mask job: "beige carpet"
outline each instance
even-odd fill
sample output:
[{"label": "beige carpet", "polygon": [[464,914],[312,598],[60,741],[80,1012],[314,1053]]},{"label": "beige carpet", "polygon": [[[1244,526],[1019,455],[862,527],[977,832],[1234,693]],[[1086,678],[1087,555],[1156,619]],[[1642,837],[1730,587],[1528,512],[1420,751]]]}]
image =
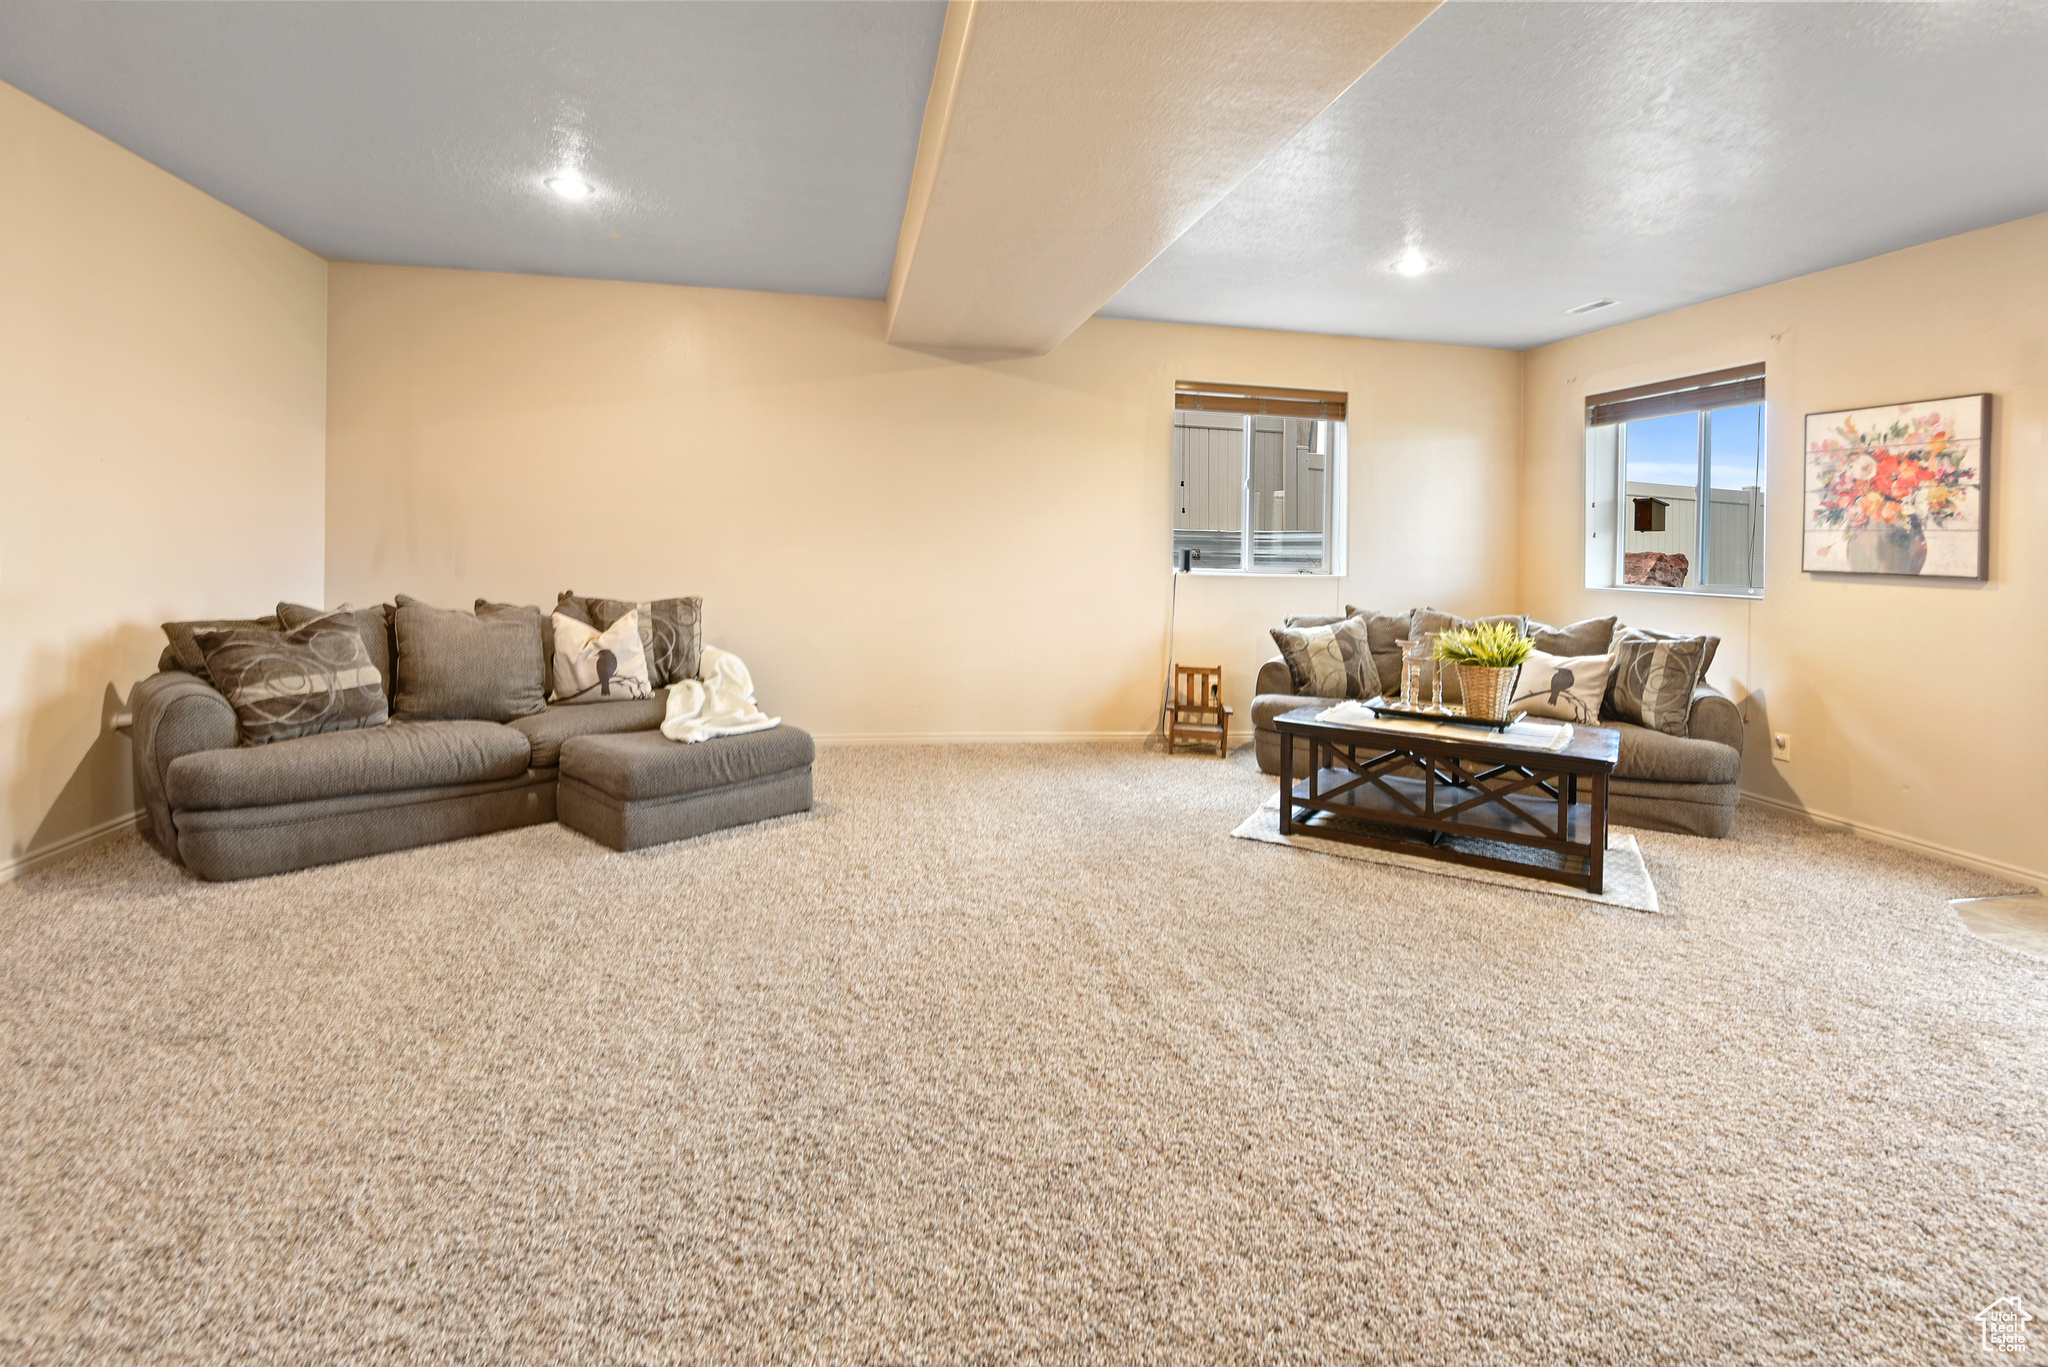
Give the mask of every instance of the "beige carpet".
[{"label": "beige carpet", "polygon": [[1995,881],[1764,812],[1744,811],[1732,842],[1640,835],[1666,914],[1651,916],[1228,838],[1271,782],[1236,761],[1077,747],[830,750],[819,764],[819,814],[623,857],[554,826],[235,886],[193,883],[129,838],[0,890],[0,1360],[745,1361],[1979,1362],[1971,1314],[2001,1295],[2048,1302],[2048,965],[1967,935],[1945,899],[2004,891]]}]

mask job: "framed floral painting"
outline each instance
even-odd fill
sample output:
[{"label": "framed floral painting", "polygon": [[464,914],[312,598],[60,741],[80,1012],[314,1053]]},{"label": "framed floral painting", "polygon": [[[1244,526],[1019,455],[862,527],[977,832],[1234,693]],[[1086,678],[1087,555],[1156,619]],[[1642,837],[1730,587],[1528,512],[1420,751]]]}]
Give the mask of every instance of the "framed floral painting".
[{"label": "framed floral painting", "polygon": [[1812,572],[1986,579],[1990,395],[1976,395],[1809,415],[1805,418],[1803,569]]}]

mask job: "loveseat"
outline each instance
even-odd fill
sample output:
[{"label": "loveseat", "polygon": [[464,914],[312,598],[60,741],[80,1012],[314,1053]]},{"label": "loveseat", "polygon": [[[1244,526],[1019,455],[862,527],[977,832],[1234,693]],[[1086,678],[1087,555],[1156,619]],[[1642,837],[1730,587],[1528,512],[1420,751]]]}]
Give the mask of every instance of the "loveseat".
[{"label": "loveseat", "polygon": [[[1610,786],[1610,819],[1614,824],[1719,838],[1728,834],[1737,804],[1744,728],[1738,705],[1705,680],[1719,639],[1707,636],[1697,684],[1693,687],[1682,736],[1623,720],[1615,711],[1611,688],[1604,699],[1597,724],[1620,733],[1619,758]],[[1400,651],[1395,641],[1410,638],[1416,630],[1442,630],[1463,620],[1427,607],[1396,614],[1348,608],[1342,616],[1290,616],[1285,627],[1326,627],[1361,615],[1369,623],[1367,638],[1377,686],[1366,694],[1399,694]],[[1333,706],[1342,698],[1299,694],[1287,659],[1277,656],[1260,667],[1252,713],[1257,761],[1264,773],[1280,773],[1281,741],[1273,719],[1302,705]],[[1624,626],[1613,618],[1594,619],[1559,628],[1511,615],[1477,620],[1512,622],[1552,654],[1579,656],[1603,654],[1624,635],[1676,640]],[[1295,773],[1306,771],[1306,746],[1297,739]]]},{"label": "loveseat", "polygon": [[[790,727],[684,745],[660,740],[667,690],[603,701],[549,701],[550,618],[538,610],[479,602],[474,613],[434,609],[402,597],[397,604],[329,613],[280,603],[277,617],[169,625],[159,672],[138,684],[131,700],[134,775],[146,838],[163,854],[210,881],[247,878],[556,820],[558,787],[591,737],[642,736],[638,752],[592,746],[583,758],[584,832],[623,849],[810,807],[812,739]],[[330,628],[337,622],[359,635],[364,692],[382,691],[390,712],[266,742],[249,710],[250,689],[211,676],[200,644]],[[695,676],[697,600],[663,600],[687,604],[686,622],[675,615],[646,630],[648,658],[664,660],[667,683]],[[592,601],[564,593],[557,605],[597,625],[607,615]]]}]

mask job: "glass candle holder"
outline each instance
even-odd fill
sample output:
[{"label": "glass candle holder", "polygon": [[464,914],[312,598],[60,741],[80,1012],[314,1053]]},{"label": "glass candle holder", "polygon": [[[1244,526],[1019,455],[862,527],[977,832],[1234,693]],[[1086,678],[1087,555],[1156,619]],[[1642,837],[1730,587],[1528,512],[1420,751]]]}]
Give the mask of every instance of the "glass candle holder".
[{"label": "glass candle holder", "polygon": [[1400,705],[1405,710],[1420,710],[1423,684],[1423,671],[1429,660],[1429,646],[1425,640],[1403,640],[1396,643],[1402,650],[1402,671],[1400,693]]}]

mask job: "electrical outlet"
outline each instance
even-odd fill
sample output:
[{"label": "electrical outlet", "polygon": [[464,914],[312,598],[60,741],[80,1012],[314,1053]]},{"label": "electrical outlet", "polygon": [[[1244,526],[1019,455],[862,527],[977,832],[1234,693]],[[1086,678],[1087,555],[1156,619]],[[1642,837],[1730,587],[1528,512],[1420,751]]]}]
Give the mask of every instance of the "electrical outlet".
[{"label": "electrical outlet", "polygon": [[1789,733],[1772,733],[1772,759],[1778,763],[1789,764],[1793,761],[1792,739]]}]

